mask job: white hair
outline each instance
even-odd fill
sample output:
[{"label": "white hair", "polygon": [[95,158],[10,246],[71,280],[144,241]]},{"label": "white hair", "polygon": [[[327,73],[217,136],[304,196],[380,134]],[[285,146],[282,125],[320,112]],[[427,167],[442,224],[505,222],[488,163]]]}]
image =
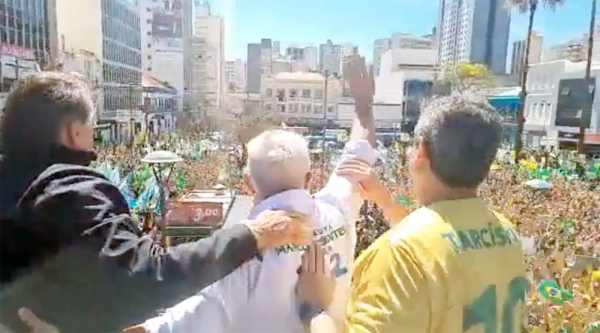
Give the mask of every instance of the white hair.
[{"label": "white hair", "polygon": [[282,130],[270,130],[262,133],[250,141],[247,146],[248,158],[248,173],[253,186],[260,196],[264,198],[286,190],[297,189],[305,188],[306,175],[310,172],[310,158],[307,141],[300,135],[290,131]]}]

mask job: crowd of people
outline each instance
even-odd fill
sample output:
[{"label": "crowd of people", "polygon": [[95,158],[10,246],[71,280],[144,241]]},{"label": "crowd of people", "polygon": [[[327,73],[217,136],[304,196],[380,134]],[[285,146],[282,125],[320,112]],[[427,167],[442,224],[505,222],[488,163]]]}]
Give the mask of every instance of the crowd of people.
[{"label": "crowd of people", "polygon": [[[136,224],[120,191],[89,164],[94,159],[92,90],[80,77],[65,73],[44,72],[22,79],[8,97],[1,126],[3,160],[0,165],[1,215],[1,275],[0,324],[15,333],[54,329],[61,332],[384,332],[520,332],[525,314],[526,292],[529,287],[520,233],[505,215],[490,208],[485,189],[493,175],[488,176],[501,140],[501,125],[492,108],[479,96],[457,95],[435,98],[424,106],[407,162],[411,185],[409,190],[420,206],[409,213],[374,171],[373,85],[358,60],[347,75],[356,103],[356,117],[350,138],[334,171],[313,196],[307,189],[314,176],[307,144],[301,136],[285,130],[266,131],[248,143],[245,182],[257,201],[248,218],[199,241],[164,248]],[[354,259],[359,241],[355,224],[363,199],[378,204],[390,228]]]}]

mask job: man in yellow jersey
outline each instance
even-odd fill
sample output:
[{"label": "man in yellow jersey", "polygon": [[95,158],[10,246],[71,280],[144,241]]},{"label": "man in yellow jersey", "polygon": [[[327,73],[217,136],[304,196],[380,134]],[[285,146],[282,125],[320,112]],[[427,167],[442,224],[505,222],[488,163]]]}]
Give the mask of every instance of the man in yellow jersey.
[{"label": "man in yellow jersey", "polygon": [[[419,333],[423,332],[458,333],[519,333],[523,319],[526,288],[525,268],[520,238],[513,224],[502,216],[488,208],[477,195],[478,186],[485,178],[494,159],[501,137],[501,125],[493,109],[486,101],[463,95],[453,95],[432,100],[424,107],[415,131],[415,142],[409,161],[414,193],[421,207],[396,224],[362,253],[355,263],[350,302],[348,306],[345,332],[376,333]],[[327,307],[331,282],[324,270],[321,256],[313,250],[308,253],[308,263],[301,275],[301,287]],[[397,204],[374,176],[364,177],[369,168],[355,160],[351,166],[337,172],[356,175],[368,199],[375,201],[386,210],[393,209]],[[331,333],[342,330],[334,327],[326,312],[322,312],[311,320],[311,332]]]}]

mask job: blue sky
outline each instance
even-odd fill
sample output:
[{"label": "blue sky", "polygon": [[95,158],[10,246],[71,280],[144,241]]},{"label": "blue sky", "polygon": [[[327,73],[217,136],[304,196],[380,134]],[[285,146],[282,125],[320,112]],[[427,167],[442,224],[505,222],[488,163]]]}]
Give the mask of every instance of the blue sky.
[{"label": "blue sky", "polygon": [[[308,44],[316,46],[329,38],[335,43],[351,42],[359,46],[359,51],[370,60],[374,39],[388,37],[395,32],[406,32],[421,35],[430,32],[436,21],[438,0],[236,0],[211,0],[212,11],[225,17],[226,33],[226,59],[245,58],[247,43],[259,42],[262,37],[282,42],[282,50],[290,44],[303,46]],[[554,12],[543,9],[539,11],[534,24],[534,28],[545,36],[544,47],[577,37],[588,31],[591,0],[567,0],[565,5],[559,8]],[[527,15],[514,12],[511,19],[511,41],[525,37],[527,26]]]}]

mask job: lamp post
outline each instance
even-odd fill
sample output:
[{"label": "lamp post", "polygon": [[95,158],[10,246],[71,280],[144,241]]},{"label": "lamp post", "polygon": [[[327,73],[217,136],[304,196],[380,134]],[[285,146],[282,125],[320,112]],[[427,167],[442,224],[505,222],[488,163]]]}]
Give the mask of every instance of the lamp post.
[{"label": "lamp post", "polygon": [[[141,159],[141,162],[148,163],[151,167],[155,178],[159,187],[159,199],[160,217],[158,225],[162,228],[164,228],[166,221],[165,222],[166,210],[166,200],[165,185],[172,174],[173,167],[178,163],[184,161],[181,157],[174,153],[169,151],[160,150],[151,152]],[[168,168],[169,171],[163,180],[163,171]]]}]

